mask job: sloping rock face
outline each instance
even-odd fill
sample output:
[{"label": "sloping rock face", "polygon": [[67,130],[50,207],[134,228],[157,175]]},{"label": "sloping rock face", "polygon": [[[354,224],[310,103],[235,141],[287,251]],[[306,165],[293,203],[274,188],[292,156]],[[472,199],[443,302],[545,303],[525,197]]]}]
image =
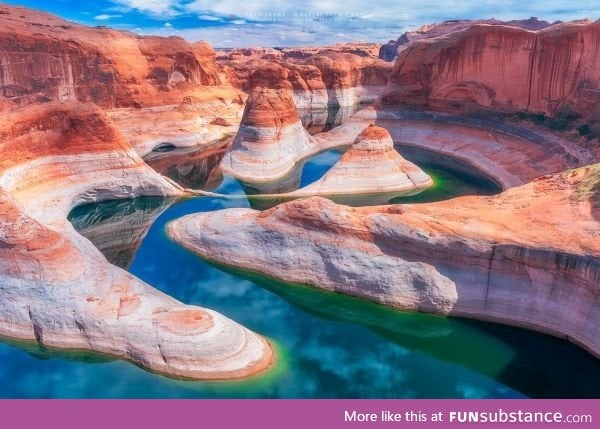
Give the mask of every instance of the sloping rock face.
[{"label": "sloping rock face", "polygon": [[198,307],[185,305],[156,290],[108,262],[91,242],[76,233],[65,217],[75,205],[103,200],[144,195],[174,196],[183,195],[182,190],[148,167],[127,143],[97,106],[89,104],[49,102],[0,112],[0,284],[0,335],[34,341],[48,347],[83,349],[105,353],[125,359],[155,371],[178,377],[195,378],[232,378],[248,376],[268,368],[272,361],[272,350],[265,340],[216,312]]},{"label": "sloping rock face", "polygon": [[144,108],[113,109],[107,112],[112,121],[127,140],[141,156],[145,157],[151,155],[153,150],[167,147],[210,150],[215,146],[234,136],[237,130],[243,111],[245,97],[241,98],[242,93],[230,87],[206,87],[194,96],[186,96],[183,102],[177,104]]},{"label": "sloping rock face", "polygon": [[276,64],[288,69],[288,79],[292,86],[295,104],[299,108],[326,108],[330,106],[350,106],[360,103],[372,102],[380,95],[387,81],[392,68],[389,64],[376,58],[371,48],[351,47],[337,49],[331,48],[315,48],[268,50],[235,50],[226,55],[222,54],[217,61],[225,68],[231,84],[248,92],[251,87],[249,76],[255,69]]},{"label": "sloping rock face", "polygon": [[262,68],[253,73],[251,80],[252,90],[248,98],[239,130],[229,151],[225,156],[221,164],[224,172],[248,182],[266,182],[276,180],[284,176],[292,170],[297,161],[318,150],[314,141],[303,127],[293,102],[291,86],[288,80],[288,69],[275,65],[268,68]]},{"label": "sloping rock face", "polygon": [[553,24],[535,17],[532,17],[524,20],[514,20],[506,22],[494,19],[480,20],[451,20],[436,24],[425,25],[414,31],[408,31],[404,33],[396,40],[392,40],[386,44],[382,45],[379,50],[378,57],[386,61],[392,61],[401,51],[405,49],[409,43],[418,40],[438,37],[447,34],[464,30],[476,24],[501,25],[517,27],[533,31],[543,29]]},{"label": "sloping rock face", "polygon": [[305,284],[352,295],[399,308],[477,318],[530,328],[569,339],[596,355],[600,355],[600,239],[600,198],[600,165],[595,165],[541,178],[529,184],[514,188],[494,197],[463,197],[438,203],[364,208],[348,208],[317,197],[285,203],[262,213],[247,209],[234,209],[187,216],[170,224],[169,232],[172,237],[201,256],[221,263],[259,272],[284,281]]},{"label": "sloping rock face", "polygon": [[[367,119],[387,129],[396,143],[418,147],[459,159],[486,173],[505,189],[527,183],[537,177],[595,163],[599,159],[600,153],[592,147],[585,147],[579,143],[539,128],[527,127],[517,123],[464,115],[454,115],[437,112],[391,110],[387,111],[369,109],[365,109],[354,115],[353,120]],[[338,128],[345,128],[345,124]]]},{"label": "sloping rock face", "polygon": [[384,203],[395,197],[419,193],[433,184],[432,179],[416,165],[404,159],[394,148],[394,144],[390,135],[386,129],[374,125],[370,125],[362,131],[350,149],[344,153],[338,162],[319,180],[299,190],[292,193],[292,195],[304,195],[309,196],[316,195],[334,197],[335,201],[342,201],[346,198],[359,198],[370,203]]},{"label": "sloping rock face", "polygon": [[131,33],[103,28],[92,28],[65,21],[51,15],[23,8],[0,5],[0,95],[12,98],[22,104],[27,103],[33,95],[40,94],[52,100],[93,102],[104,108],[157,105],[178,102],[194,87],[200,85],[218,85],[220,80],[215,62],[215,54],[210,46],[201,42],[192,45],[180,38],[141,37]]},{"label": "sloping rock face", "polygon": [[460,111],[485,108],[510,113],[525,111],[550,116],[562,115],[572,120],[580,118],[593,124],[600,121],[600,58],[597,54],[600,48],[600,22],[577,21],[554,25],[538,31],[531,31],[520,28],[498,25],[473,25],[465,30],[411,43],[398,57],[391,75],[389,88],[381,101],[382,106],[402,104],[436,109]]}]

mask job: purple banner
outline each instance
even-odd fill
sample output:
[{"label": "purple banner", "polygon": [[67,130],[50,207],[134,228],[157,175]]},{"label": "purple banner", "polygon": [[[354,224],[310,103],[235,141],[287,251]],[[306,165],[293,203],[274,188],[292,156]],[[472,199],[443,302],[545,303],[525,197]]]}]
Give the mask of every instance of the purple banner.
[{"label": "purple banner", "polygon": [[132,428],[242,428],[278,429],[395,428],[436,429],[459,427],[490,428],[600,428],[600,400],[6,400],[0,402],[0,410],[4,427],[32,428],[53,427],[81,429]]}]

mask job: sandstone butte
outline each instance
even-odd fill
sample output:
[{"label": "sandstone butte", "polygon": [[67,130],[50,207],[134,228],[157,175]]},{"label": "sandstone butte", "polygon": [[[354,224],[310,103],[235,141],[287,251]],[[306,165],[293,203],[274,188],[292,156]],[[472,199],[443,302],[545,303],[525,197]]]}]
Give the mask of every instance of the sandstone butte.
[{"label": "sandstone butte", "polygon": [[313,196],[318,195],[328,197],[339,202],[350,200],[354,205],[357,199],[363,203],[385,203],[393,198],[403,195],[414,195],[433,185],[432,179],[416,165],[403,158],[394,148],[394,144],[390,135],[386,129],[371,124],[361,132],[352,146],[342,156],[338,162],[320,179],[307,186],[289,194],[293,196]]},{"label": "sandstone butte", "polygon": [[[348,139],[324,138],[317,139],[310,136],[303,126],[295,106],[292,95],[292,86],[289,81],[289,70],[276,64],[268,67],[261,67],[253,73],[250,80],[251,90],[246,103],[243,116],[236,136],[230,149],[222,160],[221,166],[224,172],[247,183],[258,184],[278,181],[293,173],[294,169],[301,160],[326,149],[346,144]],[[351,143],[355,136],[351,136]]]},{"label": "sandstone butte", "polygon": [[0,267],[0,335],[37,342],[46,347],[78,349],[104,353],[126,359],[151,370],[177,377],[200,379],[219,379],[244,377],[263,371],[271,365],[273,354],[270,345],[259,336],[212,310],[185,305],[144,283],[125,271],[109,263],[95,246],[76,232],[65,217],[74,206],[105,199],[128,198],[143,195],[180,196],[182,190],[146,165],[99,108],[91,104],[50,102],[2,111],[0,118]]}]

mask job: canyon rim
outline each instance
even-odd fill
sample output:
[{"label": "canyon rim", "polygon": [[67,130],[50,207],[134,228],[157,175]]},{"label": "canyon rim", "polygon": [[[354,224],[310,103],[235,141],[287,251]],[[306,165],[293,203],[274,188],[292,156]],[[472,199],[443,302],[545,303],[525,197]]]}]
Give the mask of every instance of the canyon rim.
[{"label": "canyon rim", "polygon": [[[174,24],[141,7],[88,18],[110,26],[79,23],[33,8],[0,4],[0,349],[12,371],[51,372],[61,380],[76,372],[83,374],[81,385],[42,391],[49,378],[6,390],[7,397],[468,397],[600,397],[600,21],[596,15],[558,20],[468,17],[409,27],[365,43],[359,36],[324,45],[296,41],[280,45],[216,47],[178,26],[192,16],[209,35],[238,31],[250,38],[284,24],[214,12],[211,19],[198,17],[182,3],[171,12]],[[536,366],[538,351],[552,357],[548,366]],[[141,30],[119,25],[119,21],[137,18]],[[440,374],[440,385],[426,381],[425,374]],[[555,383],[537,383],[560,371]],[[109,389],[108,379],[128,380]]]}]

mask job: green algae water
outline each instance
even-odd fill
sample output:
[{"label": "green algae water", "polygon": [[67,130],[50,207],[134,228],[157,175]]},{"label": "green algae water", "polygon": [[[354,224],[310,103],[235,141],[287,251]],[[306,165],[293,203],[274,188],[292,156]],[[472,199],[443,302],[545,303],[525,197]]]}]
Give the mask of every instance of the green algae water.
[{"label": "green algae water", "polygon": [[[110,260],[157,288],[186,303],[212,308],[270,339],[276,348],[277,364],[270,372],[248,380],[221,382],[181,381],[150,373],[130,363],[95,354],[43,349],[31,342],[3,341],[0,346],[2,397],[71,398],[508,398],[531,397],[600,397],[600,366],[597,360],[570,343],[526,330],[474,321],[398,311],[350,297],[302,286],[284,284],[242,271],[222,268],[204,261],[168,239],[164,228],[168,222],[190,213],[212,211],[233,207],[250,207],[246,198],[219,199],[199,197],[176,201],[154,198],[107,202],[75,208],[69,217],[73,225],[96,245]],[[434,188],[407,200],[418,202],[450,198],[465,194],[486,194],[499,192],[497,185],[477,172],[468,173],[448,160],[425,151],[399,149],[408,159],[416,160],[437,181]],[[301,187],[321,177],[341,155],[339,151],[327,151],[311,159],[302,169]],[[231,177],[221,177],[216,192],[234,195],[243,194],[243,187]]]}]

